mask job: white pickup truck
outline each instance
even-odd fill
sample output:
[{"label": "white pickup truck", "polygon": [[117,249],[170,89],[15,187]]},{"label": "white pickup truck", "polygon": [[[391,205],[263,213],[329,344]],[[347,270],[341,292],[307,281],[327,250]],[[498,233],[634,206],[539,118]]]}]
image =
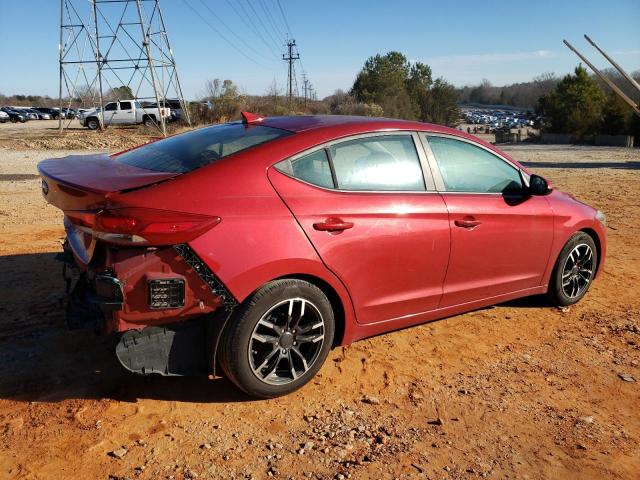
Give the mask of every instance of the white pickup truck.
[{"label": "white pickup truck", "polygon": [[[119,101],[107,103],[104,107],[104,114],[103,118],[104,126],[115,125],[130,125],[139,124],[152,125],[160,122],[161,118],[169,119],[170,113],[170,108],[165,108],[143,107],[137,100],[121,100]],[[98,108],[83,112],[79,116],[79,120],[81,124],[91,130],[97,130],[100,126],[100,119],[102,112]]]}]

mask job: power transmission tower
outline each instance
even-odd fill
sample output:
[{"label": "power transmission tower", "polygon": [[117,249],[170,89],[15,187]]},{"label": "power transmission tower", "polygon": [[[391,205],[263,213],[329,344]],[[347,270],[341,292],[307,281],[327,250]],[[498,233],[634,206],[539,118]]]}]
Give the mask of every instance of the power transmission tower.
[{"label": "power transmission tower", "polygon": [[296,45],[296,41],[292,39],[287,42],[288,54],[283,54],[283,60],[288,62],[288,99],[290,107],[292,103],[293,93],[293,64],[295,60],[299,60],[300,56],[298,53],[294,54],[293,50]]},{"label": "power transmission tower", "polygon": [[[185,102],[177,72],[176,64],[165,27],[164,19],[158,0],[60,0],[59,89],[60,108],[82,107],[99,108],[103,111],[105,102],[132,97],[144,104],[155,103],[158,108],[165,107],[168,99],[178,99],[185,119],[190,124],[189,111]],[[69,126],[71,119],[63,120],[61,114],[59,122],[60,131]],[[165,119],[161,114],[158,125],[164,136],[166,132]],[[103,116],[98,115],[103,129]]]}]

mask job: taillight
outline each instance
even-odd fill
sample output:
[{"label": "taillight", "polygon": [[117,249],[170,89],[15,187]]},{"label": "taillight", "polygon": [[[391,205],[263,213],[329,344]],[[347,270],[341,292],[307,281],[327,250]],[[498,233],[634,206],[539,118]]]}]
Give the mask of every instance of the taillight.
[{"label": "taillight", "polygon": [[129,245],[133,244],[144,245],[169,245],[189,242],[221,222],[220,217],[161,210],[132,207],[101,211],[96,214],[88,213],[68,212],[67,215],[73,223],[86,228],[94,236],[110,243]]},{"label": "taillight", "polygon": [[70,219],[73,224],[89,228],[93,228],[95,221],[95,212],[89,211],[86,212],[82,211],[73,211],[69,212],[66,212],[66,216]]}]

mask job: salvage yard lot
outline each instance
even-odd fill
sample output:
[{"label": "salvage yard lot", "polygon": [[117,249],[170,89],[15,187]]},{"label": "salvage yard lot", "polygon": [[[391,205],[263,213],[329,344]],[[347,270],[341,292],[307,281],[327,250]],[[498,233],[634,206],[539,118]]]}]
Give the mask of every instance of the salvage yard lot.
[{"label": "salvage yard lot", "polygon": [[562,312],[538,299],[525,299],[370,339],[333,351],[317,378],[300,391],[283,398],[259,402],[242,396],[224,379],[137,377],[117,366],[110,338],[96,338],[89,332],[66,332],[63,321],[61,266],[54,259],[63,238],[61,213],[42,200],[35,164],[41,159],[69,153],[41,148],[88,148],[114,151],[149,139],[154,133],[136,129],[109,130],[107,134],[78,131],[57,139],[49,129],[16,136],[8,124],[0,126],[0,363],[0,479],[133,478],[305,478],[455,478],[599,478],[634,479],[640,471],[640,288],[640,151],[628,149],[523,145],[504,149],[564,190],[607,213],[609,242],[606,268],[582,302]]}]

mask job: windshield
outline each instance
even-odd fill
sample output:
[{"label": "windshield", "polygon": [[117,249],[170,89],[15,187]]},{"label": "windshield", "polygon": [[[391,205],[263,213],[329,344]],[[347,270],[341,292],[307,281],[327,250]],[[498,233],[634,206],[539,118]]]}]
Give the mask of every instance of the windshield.
[{"label": "windshield", "polygon": [[246,125],[239,122],[218,125],[196,130],[158,141],[116,156],[114,160],[133,166],[150,170],[166,172],[185,173],[207,165],[230,155],[267,142],[292,134],[288,131],[259,125]]}]

